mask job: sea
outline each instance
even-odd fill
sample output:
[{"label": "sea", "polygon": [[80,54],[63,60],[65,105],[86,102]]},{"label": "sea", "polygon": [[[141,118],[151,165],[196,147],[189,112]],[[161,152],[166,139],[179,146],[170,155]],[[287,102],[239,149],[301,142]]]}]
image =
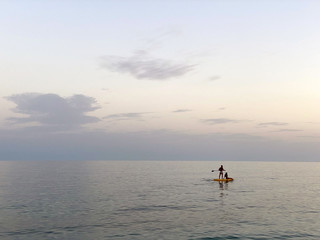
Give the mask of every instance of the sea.
[{"label": "sea", "polygon": [[[258,162],[206,161],[1,161],[0,166],[0,240],[40,240],[63,239],[67,240],[136,239],[184,239],[201,240],[244,239],[320,239],[320,162]],[[222,164],[234,181],[223,183],[212,181],[219,176],[216,170]]]}]

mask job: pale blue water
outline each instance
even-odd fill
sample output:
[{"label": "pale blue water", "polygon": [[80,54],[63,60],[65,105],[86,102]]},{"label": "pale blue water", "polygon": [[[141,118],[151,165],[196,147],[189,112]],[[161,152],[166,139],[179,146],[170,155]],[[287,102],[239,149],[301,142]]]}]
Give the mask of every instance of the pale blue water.
[{"label": "pale blue water", "polygon": [[[0,162],[0,240],[35,240],[66,239],[70,240],[107,239],[320,239],[320,163],[247,162],[176,162],[112,161],[90,162],[53,162]],[[211,180],[218,175],[210,170],[216,169],[223,163],[230,176],[236,178],[234,182],[220,184]]]}]

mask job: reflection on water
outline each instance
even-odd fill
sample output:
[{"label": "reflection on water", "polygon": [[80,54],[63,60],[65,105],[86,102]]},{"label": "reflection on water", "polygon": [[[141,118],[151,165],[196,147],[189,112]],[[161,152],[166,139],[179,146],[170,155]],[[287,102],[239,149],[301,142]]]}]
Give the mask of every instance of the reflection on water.
[{"label": "reflection on water", "polygon": [[228,190],[228,184],[230,183],[226,182],[218,182],[219,184],[219,189],[222,190]]}]

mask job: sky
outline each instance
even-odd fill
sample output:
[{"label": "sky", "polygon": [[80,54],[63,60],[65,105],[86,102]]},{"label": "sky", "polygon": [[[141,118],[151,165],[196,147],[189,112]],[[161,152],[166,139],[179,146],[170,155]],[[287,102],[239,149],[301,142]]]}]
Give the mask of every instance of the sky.
[{"label": "sky", "polygon": [[83,0],[73,1],[1,0],[0,8],[0,160],[179,160],[252,161],[320,161],[320,116],[319,111],[320,93],[320,62],[319,1],[271,0],[166,0],[162,1],[132,0],[117,1]]}]

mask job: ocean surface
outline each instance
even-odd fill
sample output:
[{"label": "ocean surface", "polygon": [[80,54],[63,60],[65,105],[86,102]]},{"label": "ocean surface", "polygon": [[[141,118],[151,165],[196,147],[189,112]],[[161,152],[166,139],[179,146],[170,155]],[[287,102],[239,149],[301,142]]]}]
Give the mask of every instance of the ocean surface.
[{"label": "ocean surface", "polygon": [[[78,240],[121,239],[202,239],[320,239],[320,163],[274,162],[201,162],[135,161],[23,161],[17,162],[0,162],[0,240],[44,240],[57,239]],[[211,181],[219,175],[210,171],[218,168],[222,163],[229,175],[235,179],[233,182],[222,183]]]}]

